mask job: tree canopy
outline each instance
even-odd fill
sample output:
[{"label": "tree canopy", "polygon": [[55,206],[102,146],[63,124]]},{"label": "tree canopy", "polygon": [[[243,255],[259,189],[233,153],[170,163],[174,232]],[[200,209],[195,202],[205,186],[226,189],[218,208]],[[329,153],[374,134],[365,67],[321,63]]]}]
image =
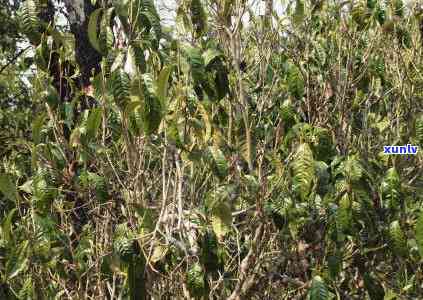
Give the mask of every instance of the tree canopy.
[{"label": "tree canopy", "polygon": [[[250,0],[181,0],[176,2],[174,23],[162,22],[162,12],[153,0],[0,0],[0,299],[359,299],[423,299],[423,8],[419,1],[349,0],[262,0],[260,14]],[[383,148],[393,145],[418,147],[416,154],[388,155]]]}]

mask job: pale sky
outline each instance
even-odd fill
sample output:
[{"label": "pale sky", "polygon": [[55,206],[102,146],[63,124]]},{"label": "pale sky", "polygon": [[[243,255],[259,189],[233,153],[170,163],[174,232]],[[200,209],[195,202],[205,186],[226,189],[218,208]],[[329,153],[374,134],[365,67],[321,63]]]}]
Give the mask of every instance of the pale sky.
[{"label": "pale sky", "polygon": [[[163,23],[167,25],[172,24],[176,16],[176,9],[178,0],[155,0],[156,6],[162,19]],[[273,0],[274,9],[280,18],[284,13],[285,8],[291,0]],[[258,0],[248,0],[249,3],[254,9],[258,14],[260,10],[260,5],[262,10],[264,8],[264,1]],[[423,0],[404,0],[403,2],[405,6],[410,7],[418,3],[423,6]],[[259,4],[262,3],[262,5]]]},{"label": "pale sky", "polygon": [[[163,24],[169,25],[173,23],[175,19],[176,15],[177,0],[155,0],[156,6],[159,13],[161,17]],[[273,3],[274,8],[278,16],[282,16],[284,11],[284,7],[286,7],[286,3],[290,0],[274,0]],[[255,12],[256,11],[258,15],[262,9],[264,11],[264,1],[258,0],[249,0],[249,3]]]}]

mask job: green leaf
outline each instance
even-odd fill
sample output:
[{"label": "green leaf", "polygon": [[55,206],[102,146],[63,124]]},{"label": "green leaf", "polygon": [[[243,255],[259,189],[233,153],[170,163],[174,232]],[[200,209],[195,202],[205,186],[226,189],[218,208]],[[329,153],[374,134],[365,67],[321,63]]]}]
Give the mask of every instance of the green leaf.
[{"label": "green leaf", "polygon": [[[128,20],[131,24],[133,29],[137,29],[140,32],[144,32],[149,38],[153,45],[154,48],[158,47],[158,42],[161,36],[161,32],[160,17],[155,7],[153,0],[134,0],[129,2],[129,4],[122,5],[118,8],[116,7],[119,14],[123,16],[128,15],[130,20]],[[153,28],[154,32],[151,31]]]},{"label": "green leaf", "polygon": [[340,169],[342,169],[342,172],[346,178],[348,178],[349,182],[358,182],[361,177],[362,177],[363,173],[363,168],[360,163],[356,156],[349,156],[345,162],[341,164]]},{"label": "green leaf", "polygon": [[154,263],[156,263],[164,259],[166,255],[168,252],[169,248],[165,246],[160,245],[156,245],[154,248],[154,249],[151,256],[151,261]]},{"label": "green leaf", "polygon": [[137,76],[139,72],[138,71],[137,60],[135,51],[136,51],[134,47],[131,44],[128,48],[126,56],[126,60],[125,62],[124,69],[129,75],[131,79],[133,79]]},{"label": "green leaf", "polygon": [[280,116],[282,123],[283,121],[284,132],[287,133],[289,129],[290,129],[294,126],[297,121],[297,115],[295,110],[290,100],[286,99],[282,104],[280,108]]},{"label": "green leaf", "polygon": [[335,153],[331,135],[329,131],[329,130],[317,127],[313,127],[313,142],[311,146],[311,147],[316,158],[318,160],[326,161],[326,162],[330,160]]},{"label": "green leaf", "polygon": [[158,77],[157,84],[157,96],[161,104],[162,109],[163,107],[163,112],[166,113],[167,109],[167,104],[168,82],[170,74],[172,70],[173,66],[165,66],[161,71]]},{"label": "green leaf", "polygon": [[365,4],[361,2],[357,3],[356,2],[354,6],[352,9],[351,14],[352,18],[357,25],[359,30],[363,30],[369,24],[371,15],[371,11],[367,8]]},{"label": "green leaf", "polygon": [[384,300],[385,296],[385,292],[383,287],[375,277],[366,272],[363,276],[364,285],[368,293],[371,300]]},{"label": "green leaf", "polygon": [[0,228],[1,238],[5,240],[8,244],[9,243],[12,241],[12,220],[14,215],[17,210],[17,208],[13,208],[7,215],[3,222],[1,227]]},{"label": "green leaf", "polygon": [[293,65],[291,65],[288,71],[287,81],[288,85],[288,89],[292,97],[293,97],[298,100],[299,100],[303,97],[305,85],[304,83],[304,79],[300,71],[297,66]]},{"label": "green leaf", "polygon": [[212,190],[209,194],[206,200],[207,209],[210,213],[211,222],[213,230],[218,238],[221,239],[230,231],[232,223],[232,217],[231,208],[229,204],[231,200],[231,194],[234,193],[233,187],[230,185],[222,185],[217,188]]},{"label": "green leaf", "polygon": [[312,284],[309,290],[309,299],[312,300],[328,300],[329,298],[329,293],[326,285],[321,277],[317,275],[312,280]]},{"label": "green leaf", "polygon": [[111,92],[116,103],[121,109],[124,109],[129,100],[130,90],[130,79],[127,73],[125,72],[120,68],[116,68],[113,72],[110,79]]},{"label": "green leaf", "polygon": [[47,71],[49,58],[49,51],[47,41],[47,37],[46,39],[44,35],[43,37],[40,44],[36,47],[35,53],[34,60],[37,66],[41,69],[45,71]]},{"label": "green leaf", "polygon": [[212,136],[212,124],[211,119],[209,114],[205,108],[200,102],[198,106],[205,126],[205,133],[203,137],[204,137],[204,143],[208,143]]},{"label": "green leaf", "polygon": [[195,33],[197,38],[200,37],[206,32],[207,28],[207,17],[204,9],[201,0],[191,0],[190,5],[190,9],[191,21],[193,25]]},{"label": "green leaf", "polygon": [[329,166],[324,162],[322,161],[316,161],[315,164],[315,171],[317,182],[317,192],[321,195],[323,195],[328,191],[329,187],[330,175],[328,171]]},{"label": "green leaf", "polygon": [[22,27],[23,32],[27,35],[32,44],[38,44],[41,38],[40,29],[40,21],[38,17],[40,11],[36,1],[32,0],[27,0],[22,3],[20,10],[20,16],[19,20]]},{"label": "green leaf", "polygon": [[392,290],[388,289],[386,292],[386,293],[383,300],[395,300],[399,299],[399,295]]},{"label": "green leaf", "polygon": [[148,135],[154,133],[159,128],[163,115],[161,104],[158,98],[154,92],[158,89],[154,85],[153,81],[150,74],[143,74],[142,79],[143,77],[143,82],[144,90],[143,88],[144,96],[144,104],[141,109],[141,113],[143,121],[144,132]]},{"label": "green leaf", "polygon": [[129,6],[129,0],[113,0],[112,2],[117,14],[123,18],[120,20],[126,20],[127,17],[128,19],[130,9]]},{"label": "green leaf", "polygon": [[111,7],[104,11],[104,12],[101,19],[100,26],[100,30],[99,34],[98,39],[99,46],[102,54],[106,54],[110,49],[112,49],[114,42],[114,38],[113,31],[111,27],[111,18],[113,14],[114,10],[114,7]]},{"label": "green leaf", "polygon": [[417,220],[415,231],[416,240],[419,251],[422,260],[423,258],[423,211],[421,211]]},{"label": "green leaf", "polygon": [[41,131],[46,116],[45,113],[43,113],[38,116],[35,119],[32,124],[32,138],[34,142],[37,146],[38,143],[40,143]]},{"label": "green leaf", "polygon": [[391,3],[393,11],[394,14],[399,17],[403,17],[404,13],[404,4],[402,0],[392,0]]},{"label": "green leaf", "polygon": [[204,75],[204,68],[205,66],[203,57],[201,51],[201,49],[188,45],[184,45],[182,48],[183,52],[188,60],[189,64],[190,64],[193,76],[194,79],[197,80],[201,79]]},{"label": "green leaf", "polygon": [[80,144],[82,130],[78,127],[76,127],[72,132],[69,139],[69,145],[71,148],[75,148],[79,146]]},{"label": "green leaf", "polygon": [[120,260],[124,263],[130,263],[134,254],[134,244],[132,240],[125,238],[120,238],[116,240],[115,240],[113,245],[115,253],[119,256]]},{"label": "green leaf", "polygon": [[349,233],[351,232],[352,220],[352,202],[348,194],[349,193],[345,193],[340,200],[339,205],[339,209],[338,207],[336,222],[337,220],[337,225],[340,230],[345,233]]},{"label": "green leaf", "polygon": [[211,218],[212,226],[213,230],[218,238],[220,239],[222,238],[230,231],[232,222],[232,216],[230,207],[227,203],[223,202],[222,202],[217,205],[213,207]]},{"label": "green leaf", "polygon": [[292,16],[294,25],[298,26],[303,22],[304,18],[304,4],[303,0],[296,0],[296,3],[294,12]]},{"label": "green leaf", "polygon": [[125,109],[126,115],[129,115],[135,111],[142,103],[139,99],[139,97],[137,97],[133,94],[131,94],[131,99],[134,101],[129,102]]},{"label": "green leaf", "polygon": [[311,190],[312,185],[315,180],[315,166],[312,152],[308,144],[304,143],[299,145],[294,157],[292,168],[294,177],[293,180],[293,190],[298,193],[302,201],[306,200]]},{"label": "green leaf", "polygon": [[332,279],[336,279],[342,268],[342,256],[340,252],[338,250],[335,254],[334,252],[333,254],[328,256],[327,261],[328,265],[329,273]]},{"label": "green leaf", "polygon": [[417,142],[422,148],[423,146],[423,114],[416,119],[415,124],[415,129]]},{"label": "green leaf", "polygon": [[107,182],[106,178],[97,175],[94,179],[95,191],[97,199],[100,200],[101,203],[103,203],[108,200]]},{"label": "green leaf", "polygon": [[102,109],[100,108],[94,108],[96,109],[92,109],[87,119],[86,124],[86,134],[88,141],[89,141],[95,138],[102,121]]},{"label": "green leaf", "polygon": [[104,9],[103,8],[99,8],[92,12],[89,18],[88,31],[88,38],[92,46],[100,53],[102,53],[98,36],[99,36],[98,29],[99,18]]},{"label": "green leaf", "polygon": [[204,272],[200,264],[198,262],[193,264],[190,268],[187,273],[187,286],[190,292],[191,296],[198,298],[204,295],[206,290],[204,278]]},{"label": "green leaf", "polygon": [[367,0],[367,8],[372,9],[374,9],[376,7],[377,1],[375,0]]},{"label": "green leaf", "polygon": [[212,155],[214,163],[214,168],[215,173],[219,178],[224,179],[228,174],[229,167],[226,159],[222,151],[218,148],[214,146],[210,146],[209,149]]},{"label": "green leaf", "polygon": [[52,108],[57,108],[59,101],[59,96],[57,90],[50,84],[48,84],[48,85],[44,91],[42,92],[43,98],[44,101]]},{"label": "green leaf", "polygon": [[229,87],[228,70],[224,63],[224,57],[222,53],[218,50],[214,48],[210,48],[202,55],[204,60],[205,66],[205,80],[202,81],[201,85],[210,100],[220,100],[229,93]]},{"label": "green leaf", "polygon": [[189,45],[185,45],[182,49],[185,56],[189,65],[191,70],[191,74],[194,82],[194,89],[196,93],[200,100],[203,98],[202,90],[201,86],[206,80],[206,75],[204,61],[200,48],[196,48]]},{"label": "green leaf", "polygon": [[182,0],[176,11],[176,22],[177,28],[183,30],[187,32],[191,32],[192,30],[192,23],[189,16],[188,17],[186,6],[184,2]]},{"label": "green leaf", "polygon": [[395,168],[391,167],[387,172],[381,184],[381,188],[382,194],[384,198],[388,203],[388,207],[395,210],[399,210],[401,203],[400,204],[401,185],[400,178]]},{"label": "green leaf", "polygon": [[202,265],[204,265],[205,272],[209,273],[213,273],[217,271],[223,267],[220,260],[218,255],[219,247],[217,240],[216,235],[213,230],[207,230],[204,235],[201,241],[201,252],[200,261]]},{"label": "green leaf", "polygon": [[374,12],[374,17],[377,21],[380,24],[378,25],[383,25],[385,23],[386,17],[386,12],[378,3],[377,5]]},{"label": "green leaf", "polygon": [[27,256],[27,251],[29,243],[29,241],[27,240],[21,243],[18,248],[15,248],[15,250],[6,264],[6,280],[10,280],[19,275],[27,267],[29,260]]},{"label": "green leaf", "polygon": [[15,202],[20,199],[18,194],[17,191],[16,186],[13,182],[11,176],[7,174],[0,174],[0,190],[4,195],[5,197],[11,201]]},{"label": "green leaf", "polygon": [[215,48],[209,48],[202,54],[204,61],[204,63],[206,67],[211,63],[217,58],[223,56],[223,53],[219,50]]},{"label": "green leaf", "polygon": [[408,252],[407,245],[407,240],[405,235],[401,228],[398,220],[391,222],[390,226],[389,227],[389,236],[391,249],[395,255],[404,256],[402,257],[407,256]]}]

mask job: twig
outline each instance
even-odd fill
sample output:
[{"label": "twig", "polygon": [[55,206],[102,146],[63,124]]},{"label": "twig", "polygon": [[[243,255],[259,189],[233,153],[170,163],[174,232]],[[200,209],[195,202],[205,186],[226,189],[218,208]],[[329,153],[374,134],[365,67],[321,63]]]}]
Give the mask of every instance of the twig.
[{"label": "twig", "polygon": [[181,230],[182,221],[183,217],[183,201],[182,196],[183,190],[182,192],[183,186],[183,181],[184,165],[181,166],[181,162],[179,153],[175,153],[175,160],[177,171],[178,185],[177,190],[178,210],[178,224],[177,226],[178,230]]},{"label": "twig", "polygon": [[242,210],[233,212],[232,215],[234,217],[238,215],[244,214],[245,213],[251,209],[255,208],[256,207],[255,203],[254,205],[252,205]]},{"label": "twig", "polygon": [[249,286],[248,278],[249,272],[254,264],[256,255],[257,255],[256,251],[258,247],[258,244],[263,234],[263,228],[264,224],[262,222],[257,228],[247,256],[243,259],[239,268],[239,277],[238,281],[234,290],[228,299],[229,300],[240,300],[242,295],[242,294],[246,292],[245,285],[246,282]]}]

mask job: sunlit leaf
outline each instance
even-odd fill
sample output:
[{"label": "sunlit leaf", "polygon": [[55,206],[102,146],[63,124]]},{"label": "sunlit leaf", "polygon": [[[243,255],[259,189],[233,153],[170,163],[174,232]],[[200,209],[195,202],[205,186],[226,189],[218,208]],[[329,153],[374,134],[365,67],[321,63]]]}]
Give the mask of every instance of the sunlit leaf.
[{"label": "sunlit leaf", "polygon": [[164,112],[166,112],[167,108],[167,101],[168,103],[167,96],[169,87],[168,84],[170,74],[172,70],[172,66],[165,66],[161,71],[158,78],[157,83],[157,96],[160,102]]},{"label": "sunlit leaf", "polygon": [[96,135],[100,127],[102,118],[102,109],[100,108],[96,108],[90,111],[90,113],[86,123],[86,135],[88,139],[88,140],[92,140]]},{"label": "sunlit leaf", "polygon": [[14,202],[18,200],[19,200],[19,196],[17,192],[16,186],[13,182],[11,176],[7,174],[0,174],[0,190],[7,199]]},{"label": "sunlit leaf", "polygon": [[423,210],[419,215],[417,221],[415,229],[415,233],[416,239],[417,244],[421,258],[423,259]]},{"label": "sunlit leaf", "polygon": [[98,25],[100,18],[101,14],[102,14],[104,9],[103,8],[99,8],[94,11],[91,14],[89,18],[88,31],[88,37],[91,44],[94,48],[95,49],[100,53],[103,51],[101,51],[100,42],[98,36],[99,36]]}]

